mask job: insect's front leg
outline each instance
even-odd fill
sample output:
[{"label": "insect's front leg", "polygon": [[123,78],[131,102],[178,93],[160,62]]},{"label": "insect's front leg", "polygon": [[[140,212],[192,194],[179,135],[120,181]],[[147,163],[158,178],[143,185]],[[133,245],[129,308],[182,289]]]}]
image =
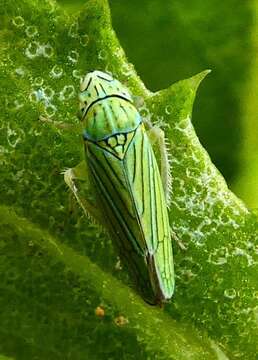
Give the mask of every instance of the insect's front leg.
[{"label": "insect's front leg", "polygon": [[170,203],[171,183],[171,172],[169,160],[169,154],[168,152],[166,140],[164,132],[158,125],[151,125],[148,121],[147,126],[147,133],[150,140],[152,144],[153,145],[157,143],[160,153],[160,165],[161,177],[164,190],[165,194],[165,197],[168,207]]},{"label": "insect's front leg", "polygon": [[81,125],[76,124],[72,124],[59,121],[56,121],[48,117],[46,117],[42,115],[39,116],[39,121],[46,123],[52,126],[56,129],[67,131],[76,131],[81,129]]},{"label": "insect's front leg", "polygon": [[72,192],[76,199],[86,215],[88,217],[92,220],[97,222],[98,224],[102,224],[101,218],[101,214],[97,206],[97,199],[95,198],[91,183],[90,183],[87,169],[87,165],[85,161],[83,161],[76,166],[77,167],[67,169],[63,172],[65,181],[69,188]]},{"label": "insect's front leg", "polygon": [[45,123],[47,123],[55,127],[56,128],[63,130],[70,129],[74,126],[72,125],[67,123],[59,122],[61,121],[56,121],[50,118],[40,115],[39,118],[39,120]]}]

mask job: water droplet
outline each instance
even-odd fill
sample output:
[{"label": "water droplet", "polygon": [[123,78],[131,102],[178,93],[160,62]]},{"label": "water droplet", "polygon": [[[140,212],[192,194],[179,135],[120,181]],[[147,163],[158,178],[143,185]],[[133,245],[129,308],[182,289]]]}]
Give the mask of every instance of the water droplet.
[{"label": "water droplet", "polygon": [[234,254],[232,255],[239,256],[245,256],[246,254],[246,253],[243,249],[236,247],[232,253]]},{"label": "water droplet", "polygon": [[63,73],[63,69],[58,65],[54,65],[54,67],[52,68],[50,72],[50,76],[54,78],[59,78],[61,77]]},{"label": "water droplet", "polygon": [[29,95],[29,100],[32,102],[37,102],[38,100],[38,95],[37,91],[32,91]]},{"label": "water droplet", "polygon": [[192,281],[197,275],[198,274],[196,274],[190,269],[180,269],[177,271],[177,275],[180,280],[181,281],[186,284]]},{"label": "water droplet", "polygon": [[68,86],[64,86],[63,90],[60,93],[59,98],[62,102],[62,100],[66,100],[71,98],[73,97],[75,93],[74,86],[72,85],[66,85]]},{"label": "water droplet", "polygon": [[86,33],[85,35],[80,36],[80,44],[83,46],[87,46],[89,41],[89,37]]},{"label": "water droplet", "polygon": [[102,49],[102,50],[99,51],[98,55],[98,59],[103,60],[107,58],[107,55],[106,51]]},{"label": "water droplet", "polygon": [[52,46],[48,43],[46,44],[41,46],[41,54],[45,57],[49,58],[53,56],[54,52],[54,50]]},{"label": "water droplet", "polygon": [[40,44],[38,42],[34,41],[32,41],[25,50],[25,55],[31,59],[36,58],[34,57],[39,56],[40,52]]},{"label": "water droplet", "polygon": [[22,67],[18,67],[20,68],[16,68],[15,71],[16,74],[22,77],[25,75],[25,69]]},{"label": "water droplet", "polygon": [[45,112],[48,117],[52,117],[56,112],[57,108],[52,104],[48,104],[45,108]]},{"label": "water droplet", "polygon": [[72,74],[74,78],[78,79],[82,79],[83,75],[82,76],[82,71],[80,70],[73,70]]},{"label": "water droplet", "polygon": [[249,241],[247,241],[246,244],[246,248],[249,250],[255,250],[255,246],[253,242]]},{"label": "water droplet", "polygon": [[13,18],[12,21],[13,25],[17,26],[15,27],[20,27],[24,26],[24,20],[22,16],[17,16]]},{"label": "water droplet", "polygon": [[23,107],[24,105],[23,101],[22,103],[21,100],[17,99],[14,101],[14,109],[17,110]]},{"label": "water droplet", "polygon": [[69,61],[73,63],[77,63],[79,58],[79,53],[75,50],[71,50],[68,55],[67,57]]},{"label": "water droplet", "polygon": [[190,120],[190,118],[188,118],[181,120],[177,125],[177,129],[185,131],[183,130],[186,130],[188,128]]},{"label": "water droplet", "polygon": [[167,115],[171,114],[172,110],[172,107],[169,105],[168,104],[165,108],[165,112]]},{"label": "water droplet", "polygon": [[15,148],[18,143],[23,139],[25,134],[24,134],[23,130],[19,128],[15,130],[11,128],[10,127],[9,123],[8,122],[7,133],[7,140],[9,145],[13,148]]},{"label": "water droplet", "polygon": [[132,64],[130,63],[124,63],[122,66],[122,71],[125,76],[129,76],[128,77],[133,75],[134,73],[134,68]]},{"label": "water droplet", "polygon": [[55,92],[51,87],[47,86],[43,88],[44,94],[46,98],[50,100],[51,99],[52,99],[55,93]]},{"label": "water droplet", "polygon": [[41,77],[36,77],[34,80],[34,85],[38,86],[42,86],[44,82],[44,79]]},{"label": "water droplet", "polygon": [[216,249],[210,253],[208,260],[208,262],[212,263],[216,265],[224,265],[226,262],[227,264],[227,257],[229,256],[228,251],[229,250],[225,247],[220,247],[222,248]]},{"label": "water droplet", "polygon": [[117,47],[114,52],[114,55],[119,58],[125,55],[124,54],[124,53],[121,47]]},{"label": "water droplet", "polygon": [[114,319],[115,324],[120,327],[125,326],[129,322],[127,318],[122,315],[119,316]]},{"label": "water droplet", "polygon": [[25,55],[32,59],[38,56],[43,56],[48,58],[52,56],[53,56],[54,52],[53,48],[50,44],[46,44],[40,45],[40,43],[36,41],[32,41],[25,50]]},{"label": "water droplet", "polygon": [[68,34],[69,34],[69,36],[74,38],[78,37],[78,22],[73,22],[75,23],[71,24]]},{"label": "water droplet", "polygon": [[226,289],[224,292],[224,296],[230,299],[234,299],[236,297],[237,293],[235,289],[233,288],[229,288],[231,289]]},{"label": "water droplet", "polygon": [[139,112],[142,117],[145,118],[149,116],[149,111],[147,107],[146,106],[142,106],[144,107],[139,108]]},{"label": "water droplet", "polygon": [[34,37],[38,32],[37,27],[35,26],[27,26],[25,32],[28,37]]},{"label": "water droplet", "polygon": [[39,101],[44,100],[45,96],[44,91],[42,88],[38,88],[40,89],[34,90],[32,91],[29,96],[30,101],[34,102],[38,102]]}]

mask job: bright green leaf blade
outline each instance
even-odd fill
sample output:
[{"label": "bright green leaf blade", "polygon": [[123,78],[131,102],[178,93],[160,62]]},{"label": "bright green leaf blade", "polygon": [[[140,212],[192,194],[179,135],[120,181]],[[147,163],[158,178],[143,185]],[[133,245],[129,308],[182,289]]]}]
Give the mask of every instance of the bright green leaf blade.
[{"label": "bright green leaf blade", "polygon": [[[181,251],[175,243],[176,283],[176,296],[167,310],[179,320],[186,320],[209,333],[210,337],[221,344],[232,358],[253,359],[256,353],[257,339],[257,269],[257,220],[229,190],[221,176],[211,163],[209,157],[198,141],[189,119],[198,85],[205,73],[178,83],[169,88],[154,95],[147,90],[128,63],[111,27],[108,7],[106,1],[88,1],[78,19],[67,16],[51,3],[43,1],[17,1],[1,2],[1,52],[0,75],[5,92],[1,97],[0,152],[1,176],[0,197],[3,203],[14,206],[32,221],[47,228],[65,243],[82,254],[86,254],[107,273],[112,273],[127,283],[126,271],[115,271],[117,259],[111,243],[79,213],[69,213],[68,196],[60,171],[67,167],[76,165],[83,157],[80,134],[62,134],[37,121],[39,113],[46,111],[58,120],[75,122],[76,106],[76,94],[80,76],[92,69],[109,70],[129,87],[133,94],[142,96],[146,103],[139,110],[143,116],[148,116],[155,121],[165,121],[170,125],[165,129],[171,145],[173,186],[171,215],[171,223],[180,240],[187,246],[187,251]],[[44,273],[47,279],[46,283],[54,293],[56,276],[65,276],[63,267],[48,272],[45,262],[35,258],[33,265],[41,267],[44,287]],[[19,249],[14,249],[10,271],[24,276],[25,257],[19,257]],[[73,319],[73,307],[77,304],[69,298],[69,283],[66,278],[62,284],[69,311],[68,319]],[[14,323],[19,333],[12,334],[14,343],[23,344],[27,328],[22,327],[22,320],[18,325]],[[28,294],[22,299],[19,294],[21,319],[29,314]],[[37,291],[30,296],[35,302],[39,301],[44,308],[48,302],[48,298],[41,298]],[[146,344],[149,336],[145,333],[133,342],[135,348],[141,347],[142,339]],[[92,310],[84,301],[85,321],[91,323],[93,316],[88,318]],[[41,351],[40,343],[29,345],[33,356]],[[2,305],[9,310],[10,299],[15,297],[16,287]],[[96,300],[96,304],[102,300],[90,287],[89,294]],[[49,337],[43,347],[51,355],[51,342]],[[3,343],[8,344],[8,333],[2,331],[1,336]],[[63,337],[59,326],[57,334],[56,343]],[[117,296],[117,305],[122,306],[123,298]],[[94,319],[93,328],[98,328]],[[99,341],[96,335],[94,346]],[[152,315],[148,313],[146,317],[152,319]],[[129,338],[127,332],[122,339]],[[34,330],[35,324],[29,323]],[[55,307],[49,310],[55,313]]]},{"label": "bright green leaf blade", "polygon": [[[81,358],[100,359],[108,355],[119,359],[122,345],[124,358],[134,358],[136,350],[140,359],[155,356],[160,359],[193,360],[219,359],[216,348],[207,337],[199,335],[192,327],[179,324],[158,308],[148,306],[137,296],[116,279],[102,271],[85,256],[81,256],[65,245],[59,243],[45,231],[41,230],[26,220],[18,216],[7,207],[1,206],[0,211],[1,250],[10,257],[2,256],[0,265],[3,276],[1,284],[4,294],[1,304],[5,311],[1,313],[2,334],[8,334],[9,342],[1,344],[2,348],[13,356],[19,356],[17,345],[28,354],[40,356],[40,359],[52,358],[63,359],[67,353],[72,359]],[[93,312],[100,302],[107,312],[103,319],[98,319]],[[127,323],[120,327],[114,324],[118,315],[126,317]]]}]

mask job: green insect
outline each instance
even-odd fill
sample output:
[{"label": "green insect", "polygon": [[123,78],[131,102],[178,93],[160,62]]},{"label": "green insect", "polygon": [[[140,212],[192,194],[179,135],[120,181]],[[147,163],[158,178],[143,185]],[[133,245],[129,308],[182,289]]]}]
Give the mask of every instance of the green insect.
[{"label": "green insect", "polygon": [[[81,82],[79,97],[85,154],[85,160],[76,167],[65,171],[64,176],[65,180],[85,212],[106,228],[119,251],[121,259],[126,265],[134,278],[138,288],[146,302],[153,304],[162,303],[169,300],[173,296],[174,286],[174,273],[171,234],[167,209],[169,193],[169,169],[163,131],[156,126],[152,126],[141,118],[127,89],[117,80],[105,73],[99,71],[89,72]],[[152,146],[155,141],[160,146],[160,170]],[[78,180],[83,186],[83,191],[79,191]]]}]

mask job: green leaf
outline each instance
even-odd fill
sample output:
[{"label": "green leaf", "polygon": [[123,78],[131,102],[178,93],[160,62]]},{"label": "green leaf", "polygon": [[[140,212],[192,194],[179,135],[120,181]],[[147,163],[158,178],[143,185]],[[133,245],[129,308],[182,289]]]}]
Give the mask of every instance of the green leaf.
[{"label": "green leaf", "polygon": [[[42,358],[48,358],[54,355],[58,358],[63,358],[66,352],[70,352],[71,359],[88,355],[88,358],[102,358],[103,354],[119,357],[122,349],[127,358],[135,357],[136,351],[142,354],[142,358],[155,354],[161,359],[219,359],[216,355],[219,350],[206,336],[202,336],[192,328],[178,323],[158,308],[147,305],[128,288],[109,274],[105,273],[85,256],[80,255],[67,246],[58,242],[45,231],[41,230],[27,220],[17,216],[10,208],[2,206],[0,210],[0,229],[3,234],[2,245],[9,256],[0,263],[6,274],[3,284],[5,291],[5,295],[2,301],[4,306],[9,303],[9,311],[2,315],[2,324],[8,324],[3,329],[3,333],[7,332],[13,339],[20,338],[31,346],[25,350],[38,355],[38,351],[43,352]],[[94,314],[94,309],[100,300],[106,310],[105,318],[100,320]],[[120,327],[116,326],[116,320],[120,316],[124,316],[125,324]],[[20,327],[15,326],[17,319],[20,323]],[[67,348],[67,338],[71,347]],[[94,337],[89,339],[93,331]],[[17,250],[20,254],[17,260]]]},{"label": "green leaf", "polygon": [[[193,103],[198,85],[207,72],[179,82],[166,89],[154,94],[148,91],[128,62],[112,29],[108,4],[103,0],[88,0],[79,15],[68,16],[51,1],[10,0],[6,3],[2,1],[0,24],[1,51],[0,74],[5,94],[1,95],[0,140],[0,154],[1,176],[0,197],[4,206],[0,209],[2,294],[1,305],[0,353],[19,359],[110,358],[123,358],[194,359],[224,359],[224,355],[219,345],[230,359],[252,359],[256,356],[257,336],[257,217],[249,212],[243,203],[232,194],[197,138],[190,120]],[[167,124],[164,128],[170,144],[173,183],[170,216],[172,228],[186,249],[174,242],[176,273],[176,292],[172,302],[164,310],[152,308],[145,304],[131,288],[126,269],[119,270],[116,253],[110,240],[94,225],[90,224],[76,206],[71,207],[61,172],[65,167],[75,166],[84,157],[80,134],[58,132],[38,121],[38,115],[45,112],[57,120],[76,123],[77,102],[76,95],[80,76],[93,69],[108,71],[129,87],[133,94],[142,97],[140,113],[151,120]],[[104,307],[105,315],[101,320],[94,312],[98,305]],[[123,316],[124,325],[119,327],[114,323],[118,316]]]}]

